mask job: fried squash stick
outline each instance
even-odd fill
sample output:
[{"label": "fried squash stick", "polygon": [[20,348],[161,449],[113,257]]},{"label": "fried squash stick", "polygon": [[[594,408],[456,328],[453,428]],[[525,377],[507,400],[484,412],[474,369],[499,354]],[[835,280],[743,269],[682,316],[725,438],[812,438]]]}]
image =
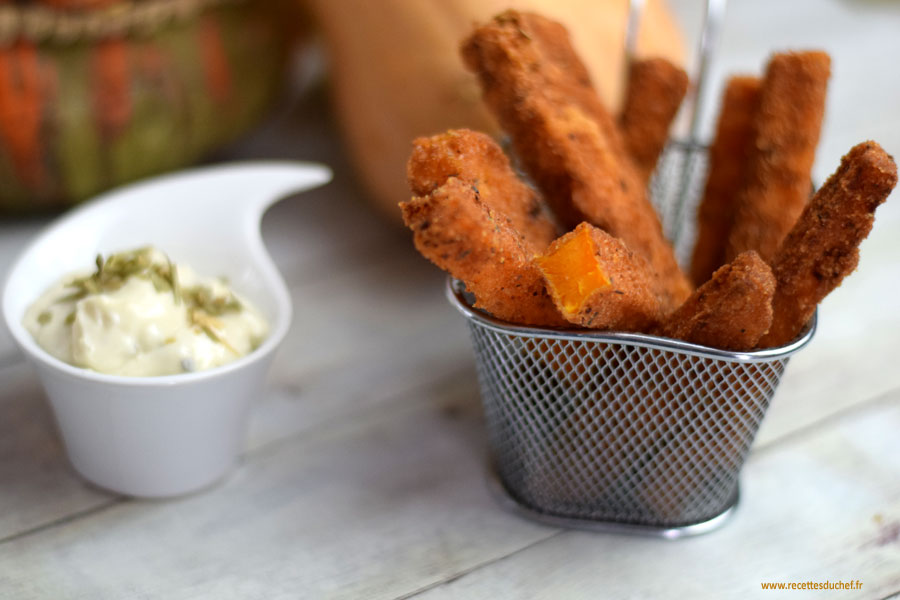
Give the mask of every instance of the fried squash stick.
[{"label": "fried squash stick", "polygon": [[725,350],[744,351],[753,349],[761,338],[770,328],[773,317],[772,299],[775,292],[775,279],[771,269],[754,251],[748,251],[715,272],[710,280],[696,290],[685,303],[670,315],[654,333],[664,336]]},{"label": "fried squash stick", "polygon": [[714,140],[709,150],[709,168],[703,196],[697,213],[697,236],[692,256],[690,272],[694,285],[701,286],[725,261],[726,249],[736,207],[736,201],[746,177],[746,167],[750,157],[755,137],[754,121],[759,102],[761,78],[748,76],[735,76],[728,80],[723,97]]},{"label": "fried squash stick", "polygon": [[642,181],[649,181],[669,137],[669,130],[688,88],[689,78],[684,70],[661,57],[634,61],[630,66],[623,112],[618,120],[625,147],[630,155]]},{"label": "fried squash stick", "polygon": [[875,142],[869,141],[856,145],[842,159],[838,169],[817,192],[785,240],[775,257],[773,271],[776,278],[776,290],[773,302],[774,316],[771,328],[759,343],[761,347],[779,346],[789,342],[799,335],[813,314],[818,303],[842,282],[844,277],[856,268],[859,258],[859,245],[873,227],[875,209],[885,200],[897,183],[897,169],[894,160]]},{"label": "fried squash stick", "polygon": [[665,310],[674,309],[691,293],[691,286],[677,264],[671,247],[663,235],[659,220],[650,202],[646,188],[624,150],[614,122],[600,101],[569,43],[564,27],[539,16],[508,11],[478,29],[463,43],[462,52],[467,66],[478,75],[486,102],[511,137],[518,156],[564,227],[571,228],[586,220],[620,239],[633,251],[647,260],[655,272]]},{"label": "fried squash stick", "polygon": [[439,267],[465,283],[466,289],[476,297],[475,306],[488,312],[500,319],[519,324],[539,326],[567,326],[566,322],[558,312],[545,289],[541,272],[532,262],[533,255],[520,233],[516,231],[509,220],[480,200],[477,187],[456,177],[452,177],[426,195],[416,197],[400,204],[405,224],[413,231],[415,245],[421,254]]},{"label": "fried squash stick", "polygon": [[770,60],[761,88],[760,102],[755,121],[755,139],[747,173],[746,184],[739,198],[725,258],[728,262],[743,251],[756,250],[765,261],[770,262],[782,241],[799,217],[811,194],[810,172],[813,164],[825,108],[826,89],[830,73],[830,58],[824,51],[778,53]]},{"label": "fried squash stick", "polygon": [[543,252],[558,235],[556,226],[551,219],[543,202],[535,190],[523,183],[516,175],[503,151],[491,137],[482,133],[463,129],[449,131],[440,135],[415,139],[407,169],[408,181],[413,194],[420,196],[427,195],[442,185],[452,176],[468,183],[478,189],[479,199],[492,209],[509,218],[513,226],[525,239],[534,253]]}]

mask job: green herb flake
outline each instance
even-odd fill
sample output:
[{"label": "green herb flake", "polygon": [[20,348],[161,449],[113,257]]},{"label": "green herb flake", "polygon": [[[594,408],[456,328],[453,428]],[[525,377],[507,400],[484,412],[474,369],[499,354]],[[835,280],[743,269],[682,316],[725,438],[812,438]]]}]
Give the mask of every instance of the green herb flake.
[{"label": "green herb flake", "polygon": [[52,313],[49,311],[44,311],[39,314],[37,318],[37,322],[41,325],[47,325],[52,319]]},{"label": "green herb flake", "polygon": [[157,293],[165,293],[171,291],[171,286],[167,280],[160,273],[155,270],[149,270],[146,275],[147,277],[153,285]]},{"label": "green herb flake", "polygon": [[172,288],[173,298],[176,305],[181,304],[181,290],[177,270],[177,266],[167,258],[169,271],[168,272],[169,282]]},{"label": "green herb flake", "polygon": [[83,290],[78,290],[58,299],[56,302],[59,303],[72,302],[76,302],[87,296],[87,292]]},{"label": "green herb flake", "polygon": [[242,311],[243,307],[241,303],[234,294],[230,293],[223,296],[214,296],[211,290],[207,287],[198,285],[186,288],[182,292],[182,296],[186,303],[189,307],[196,308],[211,316],[221,316],[228,313],[238,313]]},{"label": "green herb flake", "polygon": [[72,310],[67,316],[65,320],[65,324],[70,326],[74,323],[76,316],[76,312]]},{"label": "green herb flake", "polygon": [[67,285],[74,290],[60,301],[77,301],[89,295],[116,291],[121,288],[130,277],[135,276],[151,281],[159,292],[173,290],[172,268],[167,256],[168,265],[153,264],[151,247],[143,247],[138,249],[113,254],[105,258],[98,254],[95,260],[96,271],[90,275],[74,279]]}]

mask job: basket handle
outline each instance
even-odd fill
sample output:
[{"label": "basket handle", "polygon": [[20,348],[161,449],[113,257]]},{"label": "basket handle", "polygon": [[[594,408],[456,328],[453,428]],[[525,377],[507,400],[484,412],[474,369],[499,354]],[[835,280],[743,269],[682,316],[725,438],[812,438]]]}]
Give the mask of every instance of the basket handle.
[{"label": "basket handle", "polygon": [[[690,117],[687,141],[692,144],[700,144],[701,110],[713,55],[718,44],[726,9],[727,0],[707,0],[702,31],[698,47],[696,70],[696,75],[685,102],[690,111]],[[626,65],[630,65],[636,57],[637,42],[641,19],[647,0],[629,0],[629,10],[625,36],[625,49]]]}]

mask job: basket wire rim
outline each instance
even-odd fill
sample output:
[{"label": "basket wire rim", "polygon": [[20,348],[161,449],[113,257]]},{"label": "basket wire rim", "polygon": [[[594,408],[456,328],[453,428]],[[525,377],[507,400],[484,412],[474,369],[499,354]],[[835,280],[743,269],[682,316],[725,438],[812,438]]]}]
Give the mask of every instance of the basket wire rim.
[{"label": "basket wire rim", "polygon": [[450,276],[446,281],[446,295],[451,304],[469,320],[484,328],[500,333],[514,335],[525,338],[534,338],[563,340],[593,343],[606,343],[645,347],[682,354],[731,362],[766,362],[788,358],[805,347],[812,340],[817,326],[818,310],[817,308],[803,333],[791,342],[783,346],[747,351],[730,351],[691,343],[676,339],[661,337],[643,333],[599,331],[580,329],[554,329],[519,325],[498,319],[471,306],[464,295],[462,282]]}]

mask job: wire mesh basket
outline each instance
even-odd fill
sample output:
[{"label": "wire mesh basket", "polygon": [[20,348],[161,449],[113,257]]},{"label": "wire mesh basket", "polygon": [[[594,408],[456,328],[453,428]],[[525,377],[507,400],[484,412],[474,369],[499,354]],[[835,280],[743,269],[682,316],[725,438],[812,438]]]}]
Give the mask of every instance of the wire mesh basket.
[{"label": "wire mesh basket", "polygon": [[[814,334],[815,319],[801,336],[786,346],[749,352],[730,352],[643,334],[555,330],[514,326],[474,309],[460,282],[448,281],[448,298],[468,318],[495,472],[507,504],[532,517],[554,524],[596,529],[623,529],[675,537],[706,531],[718,525],[738,500],[738,475],[791,355],[806,345]],[[669,144],[650,189],[668,235],[676,241],[676,252],[683,257],[692,244],[692,219],[705,175],[705,152],[695,144]]]}]

